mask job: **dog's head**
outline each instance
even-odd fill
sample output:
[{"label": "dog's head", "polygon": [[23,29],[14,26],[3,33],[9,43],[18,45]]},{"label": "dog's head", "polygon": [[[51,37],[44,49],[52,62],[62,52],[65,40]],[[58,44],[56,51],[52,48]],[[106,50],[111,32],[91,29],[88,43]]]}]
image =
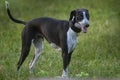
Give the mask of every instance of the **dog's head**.
[{"label": "dog's head", "polygon": [[73,10],[70,15],[69,21],[72,22],[73,27],[75,27],[81,30],[85,33],[87,32],[87,28],[89,27],[89,13],[87,9],[76,9],[78,10]]}]

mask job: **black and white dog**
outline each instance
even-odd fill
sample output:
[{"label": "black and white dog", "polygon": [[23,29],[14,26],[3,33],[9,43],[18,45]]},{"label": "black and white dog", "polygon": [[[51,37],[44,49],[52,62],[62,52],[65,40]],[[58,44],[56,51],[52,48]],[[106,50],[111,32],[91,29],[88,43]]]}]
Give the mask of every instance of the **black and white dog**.
[{"label": "black and white dog", "polygon": [[68,77],[68,66],[70,62],[72,53],[74,50],[76,46],[77,42],[77,34],[81,32],[82,30],[85,34],[87,31],[88,26],[89,28],[89,13],[87,9],[79,9],[71,11],[71,12],[70,16],[69,21],[63,20],[59,20],[51,18],[44,17],[40,18],[37,18],[32,20],[28,22],[26,22],[19,20],[16,19],[11,15],[8,2],[6,0],[6,6],[8,15],[11,20],[17,23],[24,24],[25,26],[22,32],[22,46],[21,55],[18,64],[17,70],[19,70],[24,61],[28,55],[30,50],[31,44],[32,43],[34,44],[35,50],[35,54],[31,63],[30,64],[29,69],[30,67],[30,71],[32,71],[35,64],[38,58],[41,54],[43,49],[43,40],[44,38],[51,44],[55,46],[55,45],[61,49],[63,61],[63,72],[62,77]]}]

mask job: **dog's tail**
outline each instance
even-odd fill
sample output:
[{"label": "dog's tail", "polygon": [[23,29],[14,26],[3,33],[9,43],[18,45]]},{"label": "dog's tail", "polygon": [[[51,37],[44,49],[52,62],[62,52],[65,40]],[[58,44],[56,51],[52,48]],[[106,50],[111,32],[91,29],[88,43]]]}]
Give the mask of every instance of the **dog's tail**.
[{"label": "dog's tail", "polygon": [[16,19],[11,15],[9,4],[6,0],[5,3],[5,4],[9,18],[13,21],[17,23],[24,24],[25,26],[26,22]]}]

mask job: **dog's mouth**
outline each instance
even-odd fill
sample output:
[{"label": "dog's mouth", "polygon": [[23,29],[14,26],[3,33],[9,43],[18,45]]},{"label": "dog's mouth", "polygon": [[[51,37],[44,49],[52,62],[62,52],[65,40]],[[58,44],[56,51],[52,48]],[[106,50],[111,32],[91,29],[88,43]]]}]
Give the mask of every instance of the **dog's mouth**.
[{"label": "dog's mouth", "polygon": [[85,34],[87,31],[87,27],[82,27],[82,30]]},{"label": "dog's mouth", "polygon": [[84,33],[87,33],[87,28],[90,26],[88,25],[80,24],[79,22],[79,25],[81,29]]}]

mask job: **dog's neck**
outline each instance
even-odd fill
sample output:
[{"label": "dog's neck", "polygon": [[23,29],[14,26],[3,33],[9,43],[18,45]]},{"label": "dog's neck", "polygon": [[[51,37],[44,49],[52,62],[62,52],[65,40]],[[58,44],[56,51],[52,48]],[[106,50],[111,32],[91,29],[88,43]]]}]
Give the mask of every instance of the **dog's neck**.
[{"label": "dog's neck", "polygon": [[76,24],[70,21],[69,24],[71,28],[74,32],[79,33],[81,32],[81,29],[78,28],[74,25]]}]

